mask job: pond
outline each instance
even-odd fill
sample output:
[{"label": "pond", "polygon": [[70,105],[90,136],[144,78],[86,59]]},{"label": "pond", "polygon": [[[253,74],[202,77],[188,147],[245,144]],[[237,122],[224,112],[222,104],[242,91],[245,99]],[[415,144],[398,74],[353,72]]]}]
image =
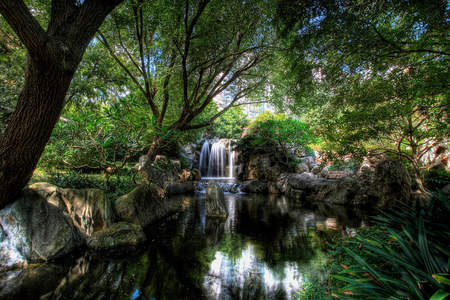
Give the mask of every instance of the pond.
[{"label": "pond", "polygon": [[292,299],[305,281],[315,278],[323,279],[327,276],[324,266],[323,250],[327,242],[348,232],[350,228],[360,227],[367,223],[367,217],[363,212],[343,207],[323,204],[314,206],[297,203],[282,196],[268,195],[225,194],[229,215],[227,219],[207,218],[204,211],[204,193],[199,192],[181,198],[182,210],[157,228],[148,233],[148,242],[139,252],[122,259],[99,258],[86,253],[66,258],[62,261],[40,264],[23,270],[0,273],[0,299]]}]

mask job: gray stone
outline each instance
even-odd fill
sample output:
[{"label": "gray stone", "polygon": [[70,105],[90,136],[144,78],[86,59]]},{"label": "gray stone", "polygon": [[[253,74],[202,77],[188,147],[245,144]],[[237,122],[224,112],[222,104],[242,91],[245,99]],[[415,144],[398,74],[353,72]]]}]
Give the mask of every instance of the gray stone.
[{"label": "gray stone", "polygon": [[377,192],[380,198],[375,208],[387,208],[395,206],[397,201],[405,203],[409,203],[411,196],[411,179],[405,166],[398,161],[392,160],[386,160],[377,164],[375,172],[374,188]]},{"label": "gray stone", "polygon": [[300,201],[306,200],[307,192],[303,190],[299,190],[292,188],[291,188],[287,190],[286,195],[288,197],[295,200]]},{"label": "gray stone", "polygon": [[268,191],[268,187],[267,183],[264,183],[258,180],[249,180],[241,183],[241,189],[243,192],[252,193],[267,193]]},{"label": "gray stone", "polygon": [[87,246],[92,249],[99,250],[115,248],[122,247],[130,247],[137,246],[145,242],[146,238],[141,226],[125,222],[118,222],[105,229],[96,232],[89,237],[87,241]]},{"label": "gray stone", "polygon": [[205,195],[205,212],[207,216],[220,217],[227,217],[228,213],[226,206],[224,192],[216,182],[211,180],[208,184]]},{"label": "gray stone", "polygon": [[118,216],[122,221],[138,225],[145,229],[155,223],[162,220],[179,211],[180,200],[178,199],[163,200],[163,190],[153,186],[142,185],[137,187],[129,193],[118,198],[115,203],[115,209]]},{"label": "gray stone", "polygon": [[379,150],[375,149],[370,149],[368,152],[367,156],[365,156],[363,162],[361,166],[361,168],[367,167],[374,171],[377,164],[387,159],[386,154],[385,154]]},{"label": "gray stone", "polygon": [[308,157],[303,157],[299,159],[301,160],[303,164],[304,163],[310,168],[312,168],[316,163],[314,158],[310,156],[306,156]]},{"label": "gray stone", "polygon": [[197,186],[198,185],[194,182],[185,182],[183,183],[182,184],[183,190],[184,192],[182,193],[192,193],[196,190]]},{"label": "gray stone", "polygon": [[82,234],[89,236],[96,231],[100,230],[109,226],[115,221],[111,204],[102,191],[98,189],[85,189],[81,190],[73,189],[61,189],[51,184],[42,182],[33,184],[29,188],[34,190],[44,197],[50,203],[60,208],[65,212],[69,214],[75,226],[80,230]]},{"label": "gray stone", "polygon": [[276,183],[272,182],[268,182],[268,190],[269,194],[279,194],[280,192],[280,191],[277,187]]},{"label": "gray stone", "polygon": [[300,163],[296,165],[295,169],[296,173],[300,174],[303,173],[309,173],[309,168],[307,164],[305,163]]},{"label": "gray stone", "polygon": [[319,202],[326,202],[328,203],[346,205],[352,203],[356,195],[361,187],[357,179],[353,177],[344,177],[337,180],[333,180],[321,179],[317,180],[311,185],[311,189],[313,193],[312,199]]},{"label": "gray stone", "polygon": [[441,161],[437,161],[431,164],[427,167],[428,170],[441,171],[446,171],[446,165]]},{"label": "gray stone", "polygon": [[309,188],[311,184],[316,178],[315,174],[309,173],[304,173],[300,174],[289,174],[287,178],[287,185],[291,188],[302,190],[305,190]]},{"label": "gray stone", "polygon": [[165,195],[176,195],[183,194],[185,191],[182,184],[178,182],[174,182],[166,181],[164,184],[164,189]]},{"label": "gray stone", "polygon": [[287,181],[289,174],[290,173],[282,173],[277,179],[276,183],[277,187],[280,191],[282,193],[286,193],[286,192],[288,188]]},{"label": "gray stone", "polygon": [[0,223],[9,241],[11,247],[17,250],[27,261],[42,260],[48,260],[64,256],[73,250],[83,245],[85,242],[78,230],[73,224],[71,218],[58,207],[50,203],[39,193],[31,189],[25,189],[20,198],[0,211]]},{"label": "gray stone", "polygon": [[446,197],[450,197],[450,184],[446,185],[442,190],[442,191]]}]

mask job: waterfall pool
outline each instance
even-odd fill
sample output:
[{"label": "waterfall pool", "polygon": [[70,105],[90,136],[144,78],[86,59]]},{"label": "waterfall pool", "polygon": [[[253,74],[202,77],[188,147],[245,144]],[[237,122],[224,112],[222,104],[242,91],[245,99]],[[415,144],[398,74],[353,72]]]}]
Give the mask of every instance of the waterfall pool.
[{"label": "waterfall pool", "polygon": [[323,279],[327,276],[322,251],[329,237],[340,236],[349,228],[359,227],[367,223],[367,217],[363,212],[345,207],[323,204],[312,206],[299,203],[281,196],[265,195],[226,194],[226,202],[229,214],[226,219],[205,217],[204,206],[204,193],[182,196],[180,212],[158,227],[148,232],[148,241],[139,252],[127,258],[119,259],[98,258],[87,253],[78,253],[59,261],[40,264],[26,269],[0,273],[0,299],[291,299],[302,287],[302,283],[316,278]]}]

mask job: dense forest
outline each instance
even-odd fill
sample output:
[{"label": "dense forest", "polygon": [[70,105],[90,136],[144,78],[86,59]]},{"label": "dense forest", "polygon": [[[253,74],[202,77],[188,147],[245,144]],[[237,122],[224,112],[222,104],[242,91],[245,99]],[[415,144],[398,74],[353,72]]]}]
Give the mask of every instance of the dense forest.
[{"label": "dense forest", "polygon": [[[159,154],[179,159],[184,169],[183,153],[188,145],[196,144],[198,152],[202,141],[209,138],[235,139],[241,152],[268,154],[280,164],[292,169],[296,160],[289,154],[295,150],[310,155],[335,168],[357,168],[369,151],[382,151],[387,157],[402,161],[413,181],[413,190],[426,194],[438,184],[440,188],[450,183],[447,161],[450,129],[449,67],[450,55],[450,3],[445,0],[418,1],[320,0],[154,0],[0,0],[0,209],[14,202],[34,177],[44,173],[55,175],[59,183],[70,181],[73,174],[101,174],[109,182],[96,185],[115,192],[114,197],[129,191],[120,181],[120,174],[129,174],[123,178],[131,189],[136,176],[132,168],[144,154],[153,162]],[[250,119],[243,110],[249,107],[262,113],[269,104],[271,111]],[[450,295],[440,282],[435,297]],[[406,224],[403,228],[411,239],[419,238]],[[440,263],[441,256],[427,263],[429,268]],[[115,189],[109,181],[114,175],[119,180]],[[433,235],[436,247],[449,254]],[[438,162],[444,165],[440,170],[431,170]],[[407,216],[412,225],[414,211]],[[448,279],[440,276],[440,281],[448,285]],[[434,223],[425,217],[422,224]],[[397,229],[403,226],[392,221]]]}]

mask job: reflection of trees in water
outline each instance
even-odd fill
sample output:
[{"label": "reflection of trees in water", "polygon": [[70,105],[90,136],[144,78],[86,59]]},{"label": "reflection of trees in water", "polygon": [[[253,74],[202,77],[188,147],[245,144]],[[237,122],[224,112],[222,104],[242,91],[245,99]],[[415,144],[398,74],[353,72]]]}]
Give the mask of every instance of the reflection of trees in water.
[{"label": "reflection of trees in water", "polygon": [[142,255],[122,260],[104,260],[83,256],[67,265],[47,264],[21,271],[14,279],[0,283],[0,298],[15,299],[26,299],[46,295],[43,299],[61,298],[70,299],[79,298],[130,299],[134,297],[164,299],[203,299],[209,295],[215,299],[218,287],[232,299],[283,299],[290,296],[291,291],[296,292],[306,273],[312,278],[323,278],[326,274],[317,265],[323,265],[321,251],[329,240],[340,234],[340,225],[359,225],[360,215],[341,207],[316,204],[314,209],[282,197],[272,197],[228,195],[232,204],[229,219],[205,218],[201,196],[184,202],[185,211],[174,217],[156,230],[156,234],[148,237],[150,244],[144,247]]}]

